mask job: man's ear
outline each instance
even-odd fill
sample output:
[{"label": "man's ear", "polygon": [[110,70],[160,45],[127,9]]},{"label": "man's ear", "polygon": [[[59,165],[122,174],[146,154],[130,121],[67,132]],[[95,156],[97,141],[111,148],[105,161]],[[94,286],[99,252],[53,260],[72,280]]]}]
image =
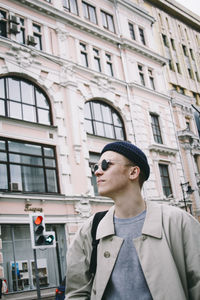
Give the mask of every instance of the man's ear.
[{"label": "man's ear", "polygon": [[133,180],[139,177],[140,172],[140,168],[137,166],[131,166],[129,173],[129,177],[132,181]]}]

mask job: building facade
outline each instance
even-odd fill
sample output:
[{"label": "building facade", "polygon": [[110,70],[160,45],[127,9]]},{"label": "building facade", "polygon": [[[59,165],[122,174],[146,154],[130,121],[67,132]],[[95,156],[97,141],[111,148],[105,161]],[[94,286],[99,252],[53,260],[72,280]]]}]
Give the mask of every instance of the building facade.
[{"label": "building facade", "polygon": [[2,0],[0,6],[0,205],[1,212],[0,217],[0,277],[6,280],[8,287],[6,298],[11,299],[17,292],[19,299],[27,299],[27,293],[34,293],[36,288],[34,260],[29,227],[29,214],[33,212],[43,212],[45,216],[46,229],[56,231],[56,248],[37,249],[38,267],[42,292],[51,294],[65,275],[67,248],[75,233],[84,220],[97,211],[107,209],[114,203],[109,199],[98,196],[94,172],[94,164],[98,161],[101,150],[106,143],[117,140],[127,140],[134,143],[146,153],[151,167],[151,174],[143,189],[144,200],[162,202],[185,209],[199,219],[200,214],[199,177],[200,134],[199,103],[200,88],[199,73],[200,21],[198,17],[169,1],[138,1],[104,0],[100,1],[62,0]]}]

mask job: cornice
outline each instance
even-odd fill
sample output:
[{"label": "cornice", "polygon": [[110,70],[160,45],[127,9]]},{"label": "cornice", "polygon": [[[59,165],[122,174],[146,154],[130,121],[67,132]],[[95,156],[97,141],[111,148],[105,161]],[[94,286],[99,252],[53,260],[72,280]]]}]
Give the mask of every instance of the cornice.
[{"label": "cornice", "polygon": [[148,2],[152,4],[156,7],[167,13],[176,19],[177,19],[191,27],[199,32],[200,32],[200,17],[189,10],[185,7],[183,6],[179,3],[173,0],[145,0],[145,2]]},{"label": "cornice", "polygon": [[180,141],[181,139],[181,141],[186,143],[187,145],[188,143],[188,142],[192,145],[195,141],[195,144],[198,143],[199,139],[200,138],[191,131],[186,129],[185,130],[181,130],[177,132],[177,134]]},{"label": "cornice", "polygon": [[[74,27],[83,32],[86,32],[108,42],[117,46],[121,45],[121,47],[125,48],[129,48],[129,49],[147,57],[152,60],[163,66],[163,65],[167,64],[168,60],[162,56],[153,51],[149,48],[141,45],[133,41],[129,40],[109,31],[103,30],[99,26],[92,23],[89,23],[80,18],[80,17],[68,12],[62,11],[44,2],[36,0],[12,0],[15,2],[20,2],[20,5],[28,6],[30,9],[36,10],[43,14],[48,15],[53,18],[60,20]],[[145,10],[134,4],[128,0],[123,1],[121,0],[116,0],[117,2],[130,8],[137,13],[140,13],[143,17],[148,19],[149,21],[154,22],[154,18],[149,15]]]},{"label": "cornice", "polygon": [[130,82],[128,83],[127,83],[129,87],[134,88],[136,88],[145,92],[149,93],[153,95],[155,95],[167,101],[170,101],[170,98],[168,94],[165,94],[149,88],[140,84],[134,82]]},{"label": "cornice", "polygon": [[146,10],[142,7],[131,1],[127,0],[115,0],[113,1],[117,3],[118,4],[122,4],[120,5],[124,6],[130,10],[131,10],[151,22],[152,25],[156,20],[154,19],[156,18],[154,18],[149,14],[147,10]]},{"label": "cornice", "polygon": [[156,144],[153,144],[149,146],[149,150],[155,152],[160,153],[158,154],[170,155],[175,156],[178,151],[178,149],[169,147],[168,146]]},{"label": "cornice", "polygon": [[129,40],[125,38],[122,38],[121,40],[122,46],[123,48],[127,48],[139,53],[149,58],[154,61],[163,66],[168,63],[168,59],[160,55],[155,52],[154,52],[149,48],[141,45],[136,42]]}]

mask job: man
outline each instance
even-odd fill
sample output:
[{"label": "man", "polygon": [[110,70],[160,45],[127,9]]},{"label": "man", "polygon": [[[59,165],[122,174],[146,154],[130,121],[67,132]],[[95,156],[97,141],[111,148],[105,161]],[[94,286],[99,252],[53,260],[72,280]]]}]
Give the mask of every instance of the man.
[{"label": "man", "polygon": [[133,299],[150,300],[200,300],[200,224],[189,214],[179,208],[159,204],[149,201],[145,202],[142,197],[141,190],[144,181],[148,179],[150,172],[149,164],[144,153],[134,145],[128,142],[121,141],[108,144],[103,148],[100,159],[95,172],[99,194],[114,199],[114,204],[100,222],[97,229],[97,237],[100,241],[98,247],[96,275],[92,276],[89,272],[92,245],[91,236],[91,226],[93,217],[88,219],[76,235],[68,251],[67,264],[66,299],[86,300],[129,300]]}]

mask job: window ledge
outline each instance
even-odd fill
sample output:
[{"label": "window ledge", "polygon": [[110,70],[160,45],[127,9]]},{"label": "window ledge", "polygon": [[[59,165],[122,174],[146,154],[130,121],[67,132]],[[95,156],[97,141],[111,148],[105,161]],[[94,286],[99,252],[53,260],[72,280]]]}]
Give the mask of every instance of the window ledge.
[{"label": "window ledge", "polygon": [[6,121],[12,123],[22,124],[27,126],[27,125],[31,127],[32,128],[34,126],[42,127],[44,128],[57,129],[57,126],[53,125],[42,124],[40,123],[32,122],[19,119],[7,117],[5,116],[1,116],[0,114],[0,121],[3,120],[1,121]]}]

